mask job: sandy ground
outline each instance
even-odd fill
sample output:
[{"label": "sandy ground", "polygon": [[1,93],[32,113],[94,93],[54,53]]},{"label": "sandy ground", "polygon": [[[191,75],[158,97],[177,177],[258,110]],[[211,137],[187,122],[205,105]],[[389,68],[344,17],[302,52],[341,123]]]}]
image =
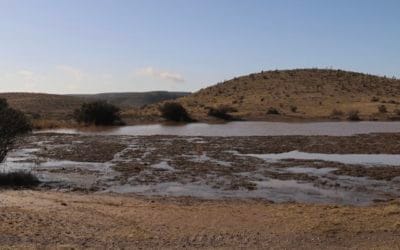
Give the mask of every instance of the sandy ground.
[{"label": "sandy ground", "polygon": [[331,205],[276,204],[254,201],[204,201],[187,198],[171,199],[156,198],[152,199],[137,197],[34,191],[0,191],[0,248],[41,249],[59,249],[102,248],[125,249],[150,248],[209,248],[232,249],[246,248],[295,249],[400,249],[400,201],[365,207],[335,206]]}]

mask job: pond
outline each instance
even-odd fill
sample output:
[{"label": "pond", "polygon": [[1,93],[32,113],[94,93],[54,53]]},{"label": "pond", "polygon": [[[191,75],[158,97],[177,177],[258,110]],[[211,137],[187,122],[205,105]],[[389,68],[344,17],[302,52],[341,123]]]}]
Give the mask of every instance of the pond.
[{"label": "pond", "polygon": [[360,122],[322,122],[300,123],[266,122],[249,122],[233,122],[220,124],[195,123],[180,125],[169,125],[161,124],[141,125],[118,127],[111,128],[85,129],[81,130],[75,129],[58,129],[37,131],[36,133],[58,133],[77,134],[100,135],[135,135],[139,136],[160,135],[195,136],[274,136],[297,135],[309,136],[314,135],[343,136],[349,136],[357,134],[380,133],[396,133],[400,132],[400,122],[374,122],[370,121]]}]

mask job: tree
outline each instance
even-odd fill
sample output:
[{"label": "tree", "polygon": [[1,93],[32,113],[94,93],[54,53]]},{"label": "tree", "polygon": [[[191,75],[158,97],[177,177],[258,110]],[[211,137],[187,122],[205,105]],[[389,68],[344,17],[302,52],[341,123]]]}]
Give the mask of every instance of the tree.
[{"label": "tree", "polygon": [[117,107],[105,101],[94,101],[96,102],[87,103],[83,104],[79,109],[75,110],[74,117],[77,122],[86,124],[103,125],[107,126],[112,125],[121,125],[122,121],[120,115],[120,109]]}]

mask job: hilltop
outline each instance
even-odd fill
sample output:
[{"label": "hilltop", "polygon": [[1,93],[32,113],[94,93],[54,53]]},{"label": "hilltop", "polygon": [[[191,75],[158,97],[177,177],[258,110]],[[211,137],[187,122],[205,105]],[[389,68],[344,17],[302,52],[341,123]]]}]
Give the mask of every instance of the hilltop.
[{"label": "hilltop", "polygon": [[[294,70],[280,70],[261,72],[239,77],[208,87],[192,94],[178,99],[194,117],[200,120],[207,120],[212,119],[207,115],[209,108],[227,107],[232,111],[232,115],[248,120],[312,120],[347,119],[348,113],[357,110],[361,119],[378,120],[396,119],[400,112],[400,80],[396,79],[340,70],[316,69],[296,69]],[[143,115],[155,116],[157,112],[157,107],[153,105],[137,112]],[[384,108],[379,109],[384,104]]]}]

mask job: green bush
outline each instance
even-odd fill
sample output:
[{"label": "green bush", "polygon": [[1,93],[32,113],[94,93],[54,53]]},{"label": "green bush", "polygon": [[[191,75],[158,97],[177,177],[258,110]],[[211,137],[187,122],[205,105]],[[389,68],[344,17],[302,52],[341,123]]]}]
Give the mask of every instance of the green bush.
[{"label": "green bush", "polygon": [[102,125],[106,126],[115,125],[122,125],[123,123],[120,116],[120,109],[117,107],[105,101],[94,101],[96,102],[87,103],[83,104],[79,109],[75,110],[74,115],[74,119],[79,123],[83,123],[87,125]]},{"label": "green bush", "polygon": [[175,102],[165,102],[159,109],[160,113],[163,118],[169,121],[180,122],[190,122],[194,120],[189,116],[189,115],[185,108],[179,103]]}]

